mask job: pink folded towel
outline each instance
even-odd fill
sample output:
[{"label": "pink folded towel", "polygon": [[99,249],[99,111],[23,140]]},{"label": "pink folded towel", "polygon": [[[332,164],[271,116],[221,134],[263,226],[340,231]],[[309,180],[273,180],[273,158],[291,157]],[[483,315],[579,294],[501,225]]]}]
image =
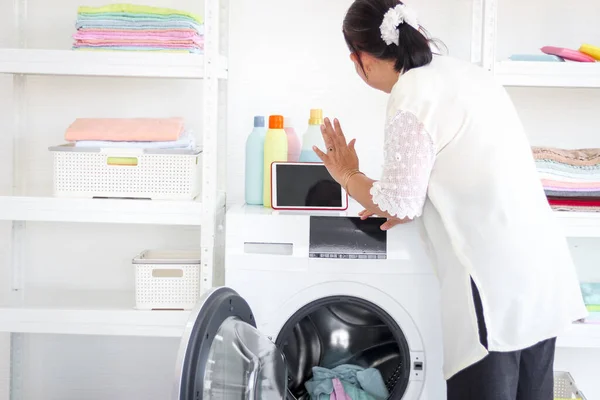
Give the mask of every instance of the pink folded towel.
[{"label": "pink folded towel", "polygon": [[600,190],[600,182],[568,182],[552,180],[542,179],[542,185],[545,187],[557,188],[557,190],[570,190],[568,189],[577,190],[591,190],[593,191]]},{"label": "pink folded towel", "polygon": [[75,40],[75,46],[81,45],[94,46],[152,46],[169,48],[171,47],[178,48],[188,46],[196,46],[203,47],[203,41],[187,40],[155,40],[145,39],[141,40],[133,39],[116,40],[112,39],[103,39],[99,40],[93,39],[88,39],[84,40]]},{"label": "pink folded towel", "polygon": [[184,38],[200,37],[196,31],[192,29],[143,29],[132,31],[133,30],[117,29],[79,29],[73,36],[73,38],[82,40],[87,39],[118,38],[123,38],[121,39],[132,37],[137,38],[142,37],[165,38],[171,38],[175,39],[180,38],[186,39]]},{"label": "pink folded towel", "polygon": [[67,129],[65,135],[65,140],[70,141],[98,140],[103,141],[142,141],[146,142],[163,141],[174,141],[179,138],[184,129],[184,122],[183,118],[130,118],[126,119],[98,118],[81,118],[75,120]]}]

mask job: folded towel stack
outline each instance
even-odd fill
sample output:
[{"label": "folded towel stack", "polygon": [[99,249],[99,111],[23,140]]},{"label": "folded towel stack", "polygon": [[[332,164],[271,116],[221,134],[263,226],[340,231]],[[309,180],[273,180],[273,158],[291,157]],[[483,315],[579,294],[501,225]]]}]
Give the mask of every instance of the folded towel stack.
[{"label": "folded towel stack", "polygon": [[592,323],[600,323],[600,283],[581,283],[581,289],[584,301],[588,310],[591,314],[586,318],[585,322]]},{"label": "folded towel stack", "polygon": [[76,25],[77,31],[73,36],[75,40],[73,49],[80,50],[145,51],[191,53],[202,53],[204,46],[204,28],[202,18],[192,13],[165,8],[126,4],[113,4],[100,7],[79,7]]},{"label": "folded towel stack", "polygon": [[553,209],[561,211],[577,211],[600,212],[600,149],[584,149],[570,150],[536,147],[533,151],[537,169],[543,184],[548,199]]},{"label": "folded towel stack", "polygon": [[184,128],[184,122],[182,118],[143,118],[121,119],[106,119],[82,118],[76,120],[70,125],[65,134],[65,139],[70,142],[74,142],[75,147],[88,148],[125,148],[148,149],[194,149],[196,146],[193,134]]}]

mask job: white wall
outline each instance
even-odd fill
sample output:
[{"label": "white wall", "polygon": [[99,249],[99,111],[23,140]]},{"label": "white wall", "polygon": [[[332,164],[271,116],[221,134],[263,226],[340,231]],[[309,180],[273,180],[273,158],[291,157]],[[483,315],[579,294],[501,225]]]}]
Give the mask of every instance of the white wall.
[{"label": "white wall", "polygon": [[[293,1],[269,0],[251,1],[238,0],[232,10],[230,58],[228,156],[228,202],[233,203],[242,202],[244,194],[244,141],[251,128],[254,114],[283,114],[294,117],[299,135],[306,129],[309,108],[323,107],[326,115],[339,118],[348,136],[358,138],[357,145],[362,170],[376,178],[380,172],[383,124],[385,115],[386,96],[367,87],[355,74],[341,32],[342,19],[351,0],[315,0]],[[600,43],[600,31],[595,20],[600,11],[597,0],[583,0],[574,5],[560,0],[500,0],[498,57],[503,60],[512,53],[535,52],[544,45],[577,47],[583,42]],[[532,144],[568,147],[600,147],[599,130],[600,91],[580,89],[537,89],[519,88],[509,90],[527,129]],[[471,4],[470,0],[407,0],[421,14],[421,21],[431,34],[445,42],[453,56],[469,60]],[[590,399],[600,398],[600,388],[595,377],[600,366],[600,352],[559,350],[556,368],[571,370]],[[599,280],[600,241],[592,240],[570,240],[582,280]]]},{"label": "white wall", "polygon": [[[385,115],[386,96],[367,87],[356,74],[341,32],[343,16],[351,0],[312,0],[298,1],[260,0],[260,1],[235,1],[231,16],[229,103],[228,198],[230,202],[243,201],[244,183],[243,167],[245,139],[252,128],[252,116],[259,114],[283,114],[294,118],[300,136],[307,127],[309,108],[323,108],[326,115],[339,118],[348,136],[358,138],[357,147],[363,166],[368,174],[377,175],[380,169],[379,153],[382,146],[382,128]],[[466,0],[441,2],[434,0],[423,0],[420,9],[423,23],[433,36],[442,38],[455,55],[468,59],[470,44],[467,39],[470,32],[471,1]]]}]

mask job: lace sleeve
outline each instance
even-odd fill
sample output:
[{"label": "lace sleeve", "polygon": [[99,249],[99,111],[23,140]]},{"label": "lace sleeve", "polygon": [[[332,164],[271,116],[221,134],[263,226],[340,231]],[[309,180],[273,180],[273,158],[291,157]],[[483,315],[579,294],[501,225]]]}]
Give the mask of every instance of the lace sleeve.
[{"label": "lace sleeve", "polygon": [[382,179],[374,183],[371,192],[373,203],[383,211],[395,217],[403,219],[407,218],[412,219],[421,216],[427,193],[430,176],[435,159],[435,149],[432,139],[421,123],[414,114],[400,110],[388,123],[385,134],[384,163]]}]

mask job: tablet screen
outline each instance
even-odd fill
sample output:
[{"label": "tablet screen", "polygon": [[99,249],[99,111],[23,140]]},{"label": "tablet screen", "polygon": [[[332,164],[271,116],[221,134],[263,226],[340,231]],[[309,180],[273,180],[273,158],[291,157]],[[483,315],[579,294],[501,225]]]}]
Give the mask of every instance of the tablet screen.
[{"label": "tablet screen", "polygon": [[276,167],[277,186],[276,190],[278,207],[342,207],[342,191],[341,187],[331,176],[324,165],[318,164],[278,164]]}]

